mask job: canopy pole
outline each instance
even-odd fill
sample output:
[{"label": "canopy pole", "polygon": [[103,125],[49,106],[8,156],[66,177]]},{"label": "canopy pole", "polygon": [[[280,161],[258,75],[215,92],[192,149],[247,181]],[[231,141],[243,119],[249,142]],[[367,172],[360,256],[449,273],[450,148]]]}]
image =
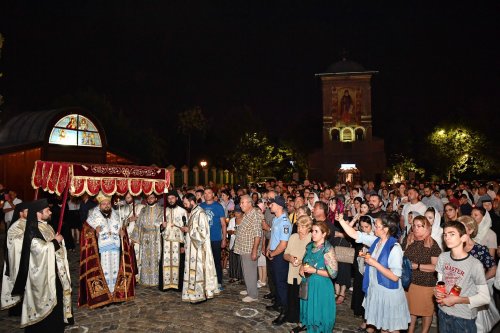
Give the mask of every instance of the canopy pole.
[{"label": "canopy pole", "polygon": [[64,193],[63,198],[61,210],[57,232],[59,235],[61,232],[63,222],[64,214],[68,196],[68,194],[70,186],[70,178],[68,174],[68,178]]},{"label": "canopy pole", "polygon": [[133,213],[133,217],[136,217],[135,206],[135,198],[130,192],[130,196],[131,195],[133,200],[132,201]]},{"label": "canopy pole", "polygon": [[39,188],[36,188],[35,191],[34,197],[34,201],[38,200],[38,198]]},{"label": "canopy pole", "polygon": [[165,223],[166,219],[166,214],[167,198],[166,193],[163,193],[163,214],[164,220],[163,220]]}]

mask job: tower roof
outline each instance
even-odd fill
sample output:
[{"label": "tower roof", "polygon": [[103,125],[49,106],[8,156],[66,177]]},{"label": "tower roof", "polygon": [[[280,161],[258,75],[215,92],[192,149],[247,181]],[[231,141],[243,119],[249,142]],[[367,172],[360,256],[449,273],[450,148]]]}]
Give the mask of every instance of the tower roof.
[{"label": "tower roof", "polygon": [[354,61],[343,58],[343,59],[330,65],[325,72],[330,73],[346,73],[361,72],[365,72],[366,70],[362,65]]},{"label": "tower roof", "polygon": [[324,73],[315,74],[315,76],[322,77],[342,76],[349,75],[349,76],[364,75],[370,74],[370,75],[378,73],[378,71],[367,70],[360,64],[354,61],[348,59],[344,54],[341,60],[332,64],[328,67]]}]

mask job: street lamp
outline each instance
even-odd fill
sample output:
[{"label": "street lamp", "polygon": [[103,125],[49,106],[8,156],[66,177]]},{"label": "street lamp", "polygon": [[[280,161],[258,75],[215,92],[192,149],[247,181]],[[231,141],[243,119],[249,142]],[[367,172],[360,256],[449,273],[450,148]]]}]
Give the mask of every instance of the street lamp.
[{"label": "street lamp", "polygon": [[200,165],[202,168],[204,176],[205,185],[208,185],[208,169],[206,168],[207,166],[207,161],[203,160],[201,162],[200,160]]}]

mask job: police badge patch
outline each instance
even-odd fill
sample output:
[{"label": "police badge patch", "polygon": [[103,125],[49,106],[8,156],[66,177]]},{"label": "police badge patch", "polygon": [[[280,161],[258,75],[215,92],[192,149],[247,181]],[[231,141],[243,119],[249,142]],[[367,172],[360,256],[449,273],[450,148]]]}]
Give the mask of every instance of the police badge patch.
[{"label": "police badge patch", "polygon": [[289,232],[289,227],[284,227],[284,234],[288,234]]}]

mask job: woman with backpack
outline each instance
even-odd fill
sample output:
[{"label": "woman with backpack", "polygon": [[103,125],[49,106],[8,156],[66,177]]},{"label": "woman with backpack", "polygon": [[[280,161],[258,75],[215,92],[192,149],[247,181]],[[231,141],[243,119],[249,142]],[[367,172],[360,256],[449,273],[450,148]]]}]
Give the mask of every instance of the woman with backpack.
[{"label": "woman with backpack", "polygon": [[417,216],[413,218],[412,231],[402,242],[402,246],[405,256],[409,258],[412,264],[412,276],[411,283],[406,293],[411,319],[411,323],[407,333],[414,333],[417,318],[422,316],[422,333],[428,333],[431,326],[434,309],[434,298],[433,291],[438,279],[435,274],[435,266],[441,251],[440,247],[432,237],[432,226],[428,219],[424,216]]}]

